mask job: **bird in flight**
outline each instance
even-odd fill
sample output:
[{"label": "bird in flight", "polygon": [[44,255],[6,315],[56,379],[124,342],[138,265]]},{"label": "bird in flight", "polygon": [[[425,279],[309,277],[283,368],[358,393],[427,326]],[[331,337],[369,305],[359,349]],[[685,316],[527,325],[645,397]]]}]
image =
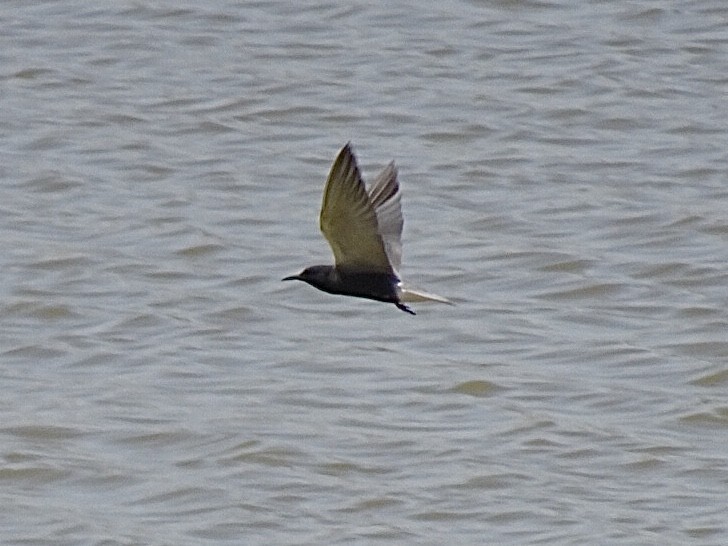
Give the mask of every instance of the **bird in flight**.
[{"label": "bird in flight", "polygon": [[416,315],[404,302],[433,301],[452,304],[446,298],[404,287],[398,273],[401,263],[401,235],[403,226],[397,170],[393,162],[386,166],[367,191],[350,144],[348,142],[338,154],[331,168],[324,192],[320,216],[320,229],[330,245],[335,259],[335,265],[316,265],[308,267],[301,272],[283,279],[303,281],[318,289],[328,293],[369,299],[393,304],[402,311]]}]

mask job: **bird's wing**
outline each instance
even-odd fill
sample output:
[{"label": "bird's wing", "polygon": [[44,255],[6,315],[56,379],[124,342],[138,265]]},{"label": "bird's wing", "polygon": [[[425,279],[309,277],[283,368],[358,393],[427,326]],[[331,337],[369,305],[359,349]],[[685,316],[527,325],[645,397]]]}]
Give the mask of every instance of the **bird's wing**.
[{"label": "bird's wing", "polygon": [[378,231],[377,215],[364,186],[356,161],[349,143],[339,153],[331,168],[324,193],[320,217],[320,228],[332,248],[337,266],[362,271],[393,273],[385,248],[383,240]]},{"label": "bird's wing", "polygon": [[397,179],[397,171],[393,161],[379,175],[370,187],[369,198],[376,215],[379,233],[383,241],[385,250],[391,265],[397,275],[400,268],[402,251],[401,238],[403,226],[403,219],[401,209],[401,196]]}]

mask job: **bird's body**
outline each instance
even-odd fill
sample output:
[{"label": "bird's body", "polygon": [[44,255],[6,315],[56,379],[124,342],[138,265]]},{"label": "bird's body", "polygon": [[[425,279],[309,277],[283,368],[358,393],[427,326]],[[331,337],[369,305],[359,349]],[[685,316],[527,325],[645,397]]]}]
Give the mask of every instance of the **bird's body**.
[{"label": "bird's body", "polygon": [[322,291],[333,294],[364,298],[394,304],[399,308],[411,314],[415,314],[411,309],[402,303],[400,281],[397,276],[385,273],[350,270],[328,265],[315,265],[307,268],[298,275],[286,278],[283,280],[301,280]]},{"label": "bird's body", "polygon": [[414,315],[413,311],[405,305],[403,301],[434,301],[450,303],[446,298],[403,288],[398,272],[401,261],[401,234],[403,225],[397,171],[392,161],[375,180],[367,193],[349,143],[340,151],[331,168],[324,193],[320,217],[320,228],[330,245],[335,256],[335,265],[319,265],[308,267],[300,273],[282,280],[302,280],[318,289],[330,293],[370,299],[395,304],[399,309]]}]

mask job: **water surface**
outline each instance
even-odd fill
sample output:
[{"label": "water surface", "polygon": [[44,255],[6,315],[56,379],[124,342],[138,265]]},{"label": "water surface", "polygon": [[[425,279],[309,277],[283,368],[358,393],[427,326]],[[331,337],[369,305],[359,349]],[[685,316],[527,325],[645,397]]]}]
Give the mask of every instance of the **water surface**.
[{"label": "water surface", "polygon": [[[720,2],[451,1],[334,3],[315,1],[292,4],[235,2],[169,3],[8,2],[0,17],[0,174],[0,440],[0,535],[4,544],[444,544],[725,544],[728,540],[728,219],[726,86],[728,9]],[[410,283],[453,298],[457,307],[418,305],[416,318],[381,303],[330,296],[280,278],[332,258],[316,224],[325,175],[339,147],[351,139],[368,178],[394,158],[400,169],[405,220],[403,274]]]}]

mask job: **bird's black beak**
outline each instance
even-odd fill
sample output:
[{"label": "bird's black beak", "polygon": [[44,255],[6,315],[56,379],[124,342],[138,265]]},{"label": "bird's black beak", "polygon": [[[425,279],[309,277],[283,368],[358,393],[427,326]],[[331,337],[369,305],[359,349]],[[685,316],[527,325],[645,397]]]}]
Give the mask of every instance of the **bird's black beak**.
[{"label": "bird's black beak", "polygon": [[291,275],[293,276],[289,276],[282,279],[282,281],[297,280],[301,280],[300,276],[298,275]]}]

